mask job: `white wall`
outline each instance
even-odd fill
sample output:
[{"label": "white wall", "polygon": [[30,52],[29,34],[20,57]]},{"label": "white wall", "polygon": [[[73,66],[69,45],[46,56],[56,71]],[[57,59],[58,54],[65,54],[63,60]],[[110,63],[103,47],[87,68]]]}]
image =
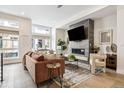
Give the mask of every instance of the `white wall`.
[{"label": "white wall", "polygon": [[56,48],[56,28],[52,28],[51,33],[51,38],[52,48],[51,46],[52,50],[54,50],[55,52]]},{"label": "white wall", "polygon": [[119,73],[124,74],[124,6],[118,6],[117,9],[117,47],[118,45],[117,50],[117,73]]},{"label": "white wall", "polygon": [[[117,14],[114,14],[101,18],[94,20],[94,45],[100,46],[98,45],[100,45],[100,34],[99,36],[100,32],[101,31],[108,31],[108,29],[112,29],[113,31],[113,43],[117,44]],[[107,45],[104,45],[102,46],[104,50],[102,51],[107,52],[105,50],[105,46]]]},{"label": "white wall", "polygon": [[63,29],[56,29],[56,41],[60,40],[58,39],[65,40],[65,30]]},{"label": "white wall", "polygon": [[105,31],[110,31],[112,29],[113,30],[112,35],[113,39],[112,37],[112,43],[118,44],[117,43],[117,14],[111,14],[111,15],[103,17],[104,18],[101,18],[94,20],[94,45],[98,46],[102,49],[100,50],[103,54],[104,53],[108,52],[106,50],[106,46],[111,46],[111,44],[107,44],[101,45],[100,42],[100,32]]},{"label": "white wall", "polygon": [[19,52],[20,56],[20,59],[23,59],[24,54],[29,51],[31,51],[32,47],[32,24],[30,19],[20,19],[20,23],[19,34],[19,48],[20,54]]}]

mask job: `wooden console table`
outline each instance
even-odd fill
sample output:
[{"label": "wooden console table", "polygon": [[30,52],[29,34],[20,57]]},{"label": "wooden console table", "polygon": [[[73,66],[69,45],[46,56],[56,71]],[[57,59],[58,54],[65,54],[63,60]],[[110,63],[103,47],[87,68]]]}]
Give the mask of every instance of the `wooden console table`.
[{"label": "wooden console table", "polygon": [[106,65],[107,68],[110,68],[116,70],[117,62],[117,55],[115,54],[107,54]]}]

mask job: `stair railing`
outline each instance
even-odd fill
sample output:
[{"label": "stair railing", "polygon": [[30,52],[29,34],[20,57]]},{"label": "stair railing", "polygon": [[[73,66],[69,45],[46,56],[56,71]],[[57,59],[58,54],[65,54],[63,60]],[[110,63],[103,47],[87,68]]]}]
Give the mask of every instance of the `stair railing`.
[{"label": "stair railing", "polygon": [[3,53],[0,53],[1,57],[0,55],[1,59],[1,66],[0,64],[1,68],[0,66],[1,70],[0,68],[1,71],[0,72],[1,76],[0,74],[1,78],[1,83],[3,80]]}]

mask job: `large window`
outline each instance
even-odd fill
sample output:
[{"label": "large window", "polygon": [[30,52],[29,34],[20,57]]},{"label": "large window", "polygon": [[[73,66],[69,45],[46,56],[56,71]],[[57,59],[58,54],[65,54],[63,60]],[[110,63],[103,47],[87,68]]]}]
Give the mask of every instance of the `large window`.
[{"label": "large window", "polygon": [[47,35],[51,34],[50,33],[51,28],[39,25],[33,25],[32,28],[32,33],[35,34]]},{"label": "large window", "polygon": [[47,27],[39,25],[33,25],[32,30],[32,47],[34,50],[41,49],[49,49],[50,47],[50,40],[51,32],[51,28],[49,27]]},{"label": "large window", "polygon": [[34,50],[43,49],[49,49],[50,47],[50,39],[43,39],[37,38],[33,38],[32,41],[32,46]]},{"label": "large window", "polygon": [[18,33],[14,34],[16,33],[7,33],[3,32],[5,33],[0,32],[0,52],[1,50],[4,54],[4,58],[18,58],[19,56],[19,37]]},{"label": "large window", "polygon": [[19,22],[14,20],[2,19],[0,19],[0,26],[11,27],[15,28],[19,28]]}]

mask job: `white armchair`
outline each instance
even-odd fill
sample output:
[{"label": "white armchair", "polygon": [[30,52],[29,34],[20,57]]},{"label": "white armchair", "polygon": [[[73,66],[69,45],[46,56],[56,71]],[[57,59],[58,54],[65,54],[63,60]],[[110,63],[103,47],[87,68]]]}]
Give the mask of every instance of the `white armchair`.
[{"label": "white armchair", "polygon": [[103,72],[106,72],[106,55],[98,54],[90,54],[90,58],[91,72],[93,74],[95,74],[95,69],[98,67],[103,67]]}]

